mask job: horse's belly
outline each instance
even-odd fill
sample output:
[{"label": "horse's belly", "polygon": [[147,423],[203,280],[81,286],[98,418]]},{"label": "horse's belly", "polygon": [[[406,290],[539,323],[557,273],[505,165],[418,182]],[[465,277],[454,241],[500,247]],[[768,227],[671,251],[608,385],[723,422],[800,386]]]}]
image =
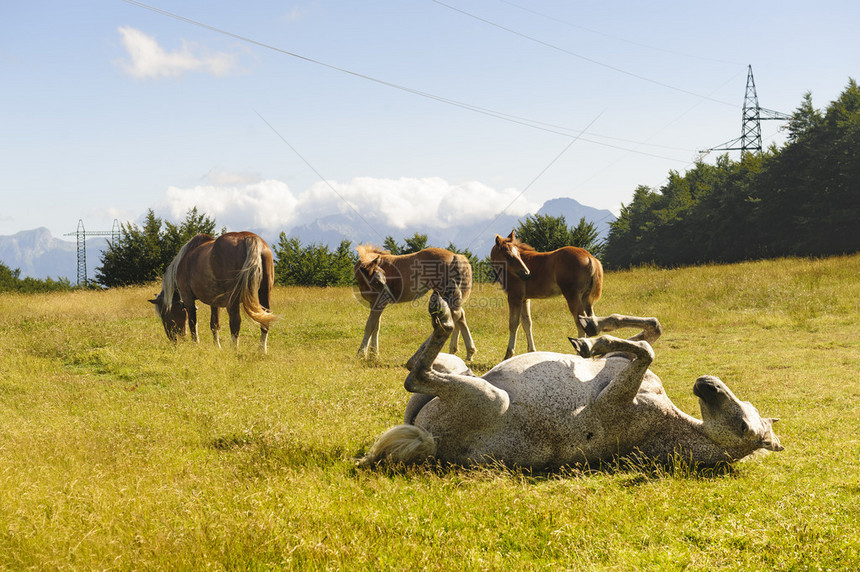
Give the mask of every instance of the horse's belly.
[{"label": "horse's belly", "polygon": [[539,406],[547,406],[554,407],[554,404],[577,407],[590,403],[627,363],[616,361],[585,359],[575,355],[549,352],[530,352],[512,358],[503,362],[482,376],[484,380],[508,392],[513,401],[532,402]]},{"label": "horse's belly", "polygon": [[531,299],[542,299],[556,297],[562,295],[563,292],[555,281],[552,281],[539,286],[535,285],[530,286],[530,282],[526,282],[525,297]]},{"label": "horse's belly", "polygon": [[533,352],[508,360],[484,376],[487,381],[508,392],[511,402],[494,434],[485,436],[481,453],[512,465],[539,467],[592,462],[609,458],[619,453],[617,434],[619,427],[606,427],[607,418],[604,411],[594,405],[595,399],[612,379],[630,363],[626,358],[586,359],[571,354],[553,354],[549,352]]}]

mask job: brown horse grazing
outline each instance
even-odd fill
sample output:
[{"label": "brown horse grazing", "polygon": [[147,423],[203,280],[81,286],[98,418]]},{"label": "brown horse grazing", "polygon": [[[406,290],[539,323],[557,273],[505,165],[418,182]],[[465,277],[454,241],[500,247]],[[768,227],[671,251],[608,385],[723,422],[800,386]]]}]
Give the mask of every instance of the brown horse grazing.
[{"label": "brown horse grazing", "polygon": [[[530,299],[564,295],[572,316],[594,316],[593,305],[600,297],[602,292],[603,270],[601,262],[584,249],[568,246],[549,252],[543,253],[518,240],[513,230],[507,238],[497,235],[490,256],[502,287],[507,293],[509,309],[509,342],[504,359],[510,358],[514,352],[518,327],[521,319],[529,352],[536,351],[532,333],[532,323],[530,309]],[[584,330],[575,319],[580,336],[596,334]]]},{"label": "brown horse grazing", "polygon": [[216,347],[220,347],[219,334],[220,326],[219,311],[221,307],[227,308],[233,346],[237,347],[241,321],[240,307],[261,327],[260,350],[266,354],[268,330],[276,318],[269,310],[269,301],[274,279],[273,253],[262,237],[250,232],[230,232],[215,238],[200,233],[184,245],[165,271],[162,290],[152,302],[163,323],[166,334],[171,341],[184,334],[187,321],[193,341],[198,342],[196,299],[212,307],[210,325]]},{"label": "brown horse grazing", "polygon": [[469,296],[472,285],[472,269],[467,257],[442,248],[428,248],[411,254],[393,255],[388,251],[372,245],[358,245],[359,259],[354,268],[354,273],[362,298],[370,304],[370,314],[366,323],[364,337],[358,351],[358,357],[379,356],[378,343],[381,314],[387,305],[416,300],[431,290],[443,297],[451,309],[455,327],[450,343],[450,353],[457,353],[458,339],[461,334],[467,350],[466,360],[470,360],[476,351],[466,320],[463,306]]}]

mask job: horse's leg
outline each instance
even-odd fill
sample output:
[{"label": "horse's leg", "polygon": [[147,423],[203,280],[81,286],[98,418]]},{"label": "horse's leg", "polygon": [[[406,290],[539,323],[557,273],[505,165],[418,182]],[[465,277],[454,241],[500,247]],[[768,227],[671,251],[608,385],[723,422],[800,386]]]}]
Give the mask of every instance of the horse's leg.
[{"label": "horse's leg", "polygon": [[643,340],[634,341],[621,339],[607,335],[603,335],[597,338],[588,338],[570,339],[580,356],[588,358],[614,353],[623,353],[631,358],[630,364],[615,377],[601,392],[595,400],[595,406],[600,402],[610,404],[614,407],[625,405],[633,401],[638,392],[645,374],[654,358],[654,351],[648,342]]},{"label": "horse's leg", "polygon": [[220,308],[216,306],[210,306],[211,311],[210,322],[210,329],[211,329],[215,346],[220,349],[221,348],[219,336],[220,326]]},{"label": "horse's leg", "polygon": [[238,349],[238,341],[241,323],[241,318],[240,307],[238,303],[235,303],[227,308],[229,320],[229,324],[231,335],[231,341],[234,349]]},{"label": "horse's leg", "polygon": [[450,337],[449,349],[449,353],[456,354],[459,348],[459,339],[461,332],[461,324],[459,319],[460,311],[453,311],[452,315],[454,323],[454,328]]},{"label": "horse's leg", "polygon": [[508,359],[514,355],[517,337],[517,330],[519,327],[521,313],[523,306],[523,300],[514,298],[510,296],[508,297],[509,313],[509,340],[504,359]]},{"label": "horse's leg", "polygon": [[403,424],[413,424],[415,418],[423,407],[437,396],[423,393],[413,393],[408,402],[405,410]]},{"label": "horse's leg", "polygon": [[267,341],[269,329],[261,326],[260,330],[261,330],[259,349],[263,354],[267,354]]},{"label": "horse's leg", "polygon": [[376,318],[375,328],[373,332],[370,340],[369,353],[374,357],[379,357],[379,335],[381,327],[381,310]]},{"label": "horse's leg", "polygon": [[191,303],[185,305],[188,317],[188,321],[189,329],[193,343],[198,343],[197,311],[196,304],[192,299]]},{"label": "horse's leg", "polygon": [[605,317],[589,316],[577,316],[578,327],[585,330],[591,337],[603,332],[608,332],[623,328],[641,328],[642,331],[628,339],[633,342],[643,340],[652,344],[662,335],[662,327],[657,318],[628,316],[619,314],[613,314]]},{"label": "horse's leg", "polygon": [[583,337],[586,335],[586,331],[580,323],[578,318],[581,316],[587,316],[585,317],[593,316],[593,312],[589,305],[589,310],[585,311],[582,305],[582,298],[576,294],[565,294],[564,296],[568,305],[569,310],[574,319],[579,337]]},{"label": "horse's leg", "polygon": [[530,299],[525,299],[522,306],[521,315],[521,319],[525,336],[527,341],[527,351],[532,352],[536,351],[536,347],[534,342],[532,330],[532,321],[530,309]]},{"label": "horse's leg", "polygon": [[[271,311],[269,297],[270,291],[268,283],[265,276],[264,277],[258,291],[258,298],[262,307],[267,311]],[[267,340],[269,331],[268,327],[262,326],[260,328],[261,333],[260,337],[259,350],[262,354],[267,354]]]},{"label": "horse's leg", "polygon": [[367,358],[370,350],[371,356],[378,356],[378,338],[382,309],[371,308],[365,327],[364,336],[356,356],[362,358]]},{"label": "horse's leg", "polygon": [[451,280],[447,285],[444,293],[434,292],[434,296],[442,296],[448,305],[454,324],[454,329],[450,338],[449,353],[456,354],[459,348],[459,339],[462,334],[468,353],[471,341],[466,338],[469,336],[468,328],[464,329],[465,321],[465,311],[463,307],[463,293],[459,285],[455,280]]},{"label": "horse's leg", "polygon": [[[429,339],[423,344],[425,348],[404,382],[405,389],[410,392],[439,397],[453,407],[468,409],[471,419],[483,419],[487,413],[500,414],[507,410],[509,403],[508,394],[479,377],[452,373],[442,373],[432,369],[432,365],[454,328],[454,324],[447,303],[439,297],[439,310],[431,309],[434,329]],[[408,409],[407,414],[412,415],[420,411],[419,403],[423,406],[429,399],[420,396]]]},{"label": "horse's leg", "polygon": [[587,291],[582,294],[581,300],[582,314],[586,316],[593,316],[595,315],[592,302],[590,299],[591,291]]},{"label": "horse's leg", "polygon": [[416,364],[426,348],[427,344],[429,343],[429,339],[423,342],[419,347],[417,351],[408,359],[405,365],[406,369],[409,370],[413,369]]},{"label": "horse's leg", "polygon": [[458,315],[454,317],[456,326],[455,333],[459,332],[462,335],[464,343],[466,347],[466,356],[465,360],[467,361],[471,360],[476,353],[476,348],[467,323],[465,310],[461,306]]}]

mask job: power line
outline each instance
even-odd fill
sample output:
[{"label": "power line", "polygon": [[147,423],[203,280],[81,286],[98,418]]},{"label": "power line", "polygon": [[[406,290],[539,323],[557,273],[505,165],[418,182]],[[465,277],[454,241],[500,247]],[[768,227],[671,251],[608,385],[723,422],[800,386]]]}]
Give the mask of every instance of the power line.
[{"label": "power line", "polygon": [[619,68],[574,52],[520,32],[511,28],[506,27],[484,18],[445,3],[439,0],[430,0],[439,5],[494,27],[528,40],[588,62],[634,78],[672,90],[696,97],[736,108],[734,104],[699,94]]},{"label": "power line", "polygon": [[[664,125],[650,136],[648,140],[656,136],[674,123],[678,121],[702,103],[702,101],[700,100],[693,104],[687,109],[675,118]],[[577,186],[581,186],[585,183],[596,177],[601,173],[610,168],[621,160],[623,156],[619,156],[619,157],[598,171],[593,173],[587,178],[579,182]],[[736,77],[741,72],[737,72],[733,77],[728,80],[723,84],[714,90],[715,92],[722,89]],[[687,169],[690,165],[695,164],[695,161],[686,161],[686,163],[682,169]]]},{"label": "power line", "polygon": [[[628,148],[581,136],[582,131],[501,112],[451,99],[377,78],[330,64],[244,36],[135,0],[121,0],[126,3],[164,16],[266,49],[339,72],[422,97],[470,111],[539,130],[568,137],[572,137],[594,144],[676,162],[685,162],[678,159]],[[591,137],[614,138],[592,134]],[[652,145],[645,143],[635,143],[639,145]]]},{"label": "power line", "polygon": [[723,60],[685,53],[667,49],[635,41],[576,24],[532,9],[507,0],[498,0],[498,1],[521,10],[555,22],[574,28],[617,41],[632,45],[687,58],[715,62],[738,65],[736,62],[730,62]]},{"label": "power line", "polygon": [[[578,137],[571,140],[558,155],[551,160],[532,180],[529,184],[524,187],[509,203],[506,207],[499,212],[493,220],[489,222],[483,230],[477,234],[467,247],[473,243],[503,215],[528,189],[536,183],[538,179],[556,163],[579,138]],[[590,122],[582,132],[583,133],[595,123],[604,112],[601,112]]]},{"label": "power line", "polygon": [[298,157],[334,192],[336,196],[350,208],[356,216],[357,216],[382,240],[383,238],[376,228],[362,216],[355,206],[336,190],[334,186],[314,168],[312,164],[292,145],[258,112],[254,111],[260,118]]}]

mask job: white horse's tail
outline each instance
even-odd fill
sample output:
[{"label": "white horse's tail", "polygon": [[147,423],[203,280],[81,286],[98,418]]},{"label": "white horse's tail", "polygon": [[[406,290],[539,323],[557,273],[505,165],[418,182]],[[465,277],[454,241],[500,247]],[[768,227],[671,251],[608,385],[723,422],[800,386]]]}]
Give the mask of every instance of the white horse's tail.
[{"label": "white horse's tail", "polygon": [[278,317],[260,304],[258,293],[262,282],[266,277],[262,260],[263,242],[259,237],[250,237],[245,239],[246,249],[246,258],[242,268],[237,275],[237,281],[232,294],[233,300],[237,297],[248,316],[262,327],[268,329]]},{"label": "white horse's tail", "polygon": [[408,464],[420,462],[434,455],[436,451],[436,443],[434,437],[427,431],[420,427],[409,424],[401,424],[390,428],[377,438],[365,457],[358,462],[359,466],[370,466],[383,462],[391,464]]}]

